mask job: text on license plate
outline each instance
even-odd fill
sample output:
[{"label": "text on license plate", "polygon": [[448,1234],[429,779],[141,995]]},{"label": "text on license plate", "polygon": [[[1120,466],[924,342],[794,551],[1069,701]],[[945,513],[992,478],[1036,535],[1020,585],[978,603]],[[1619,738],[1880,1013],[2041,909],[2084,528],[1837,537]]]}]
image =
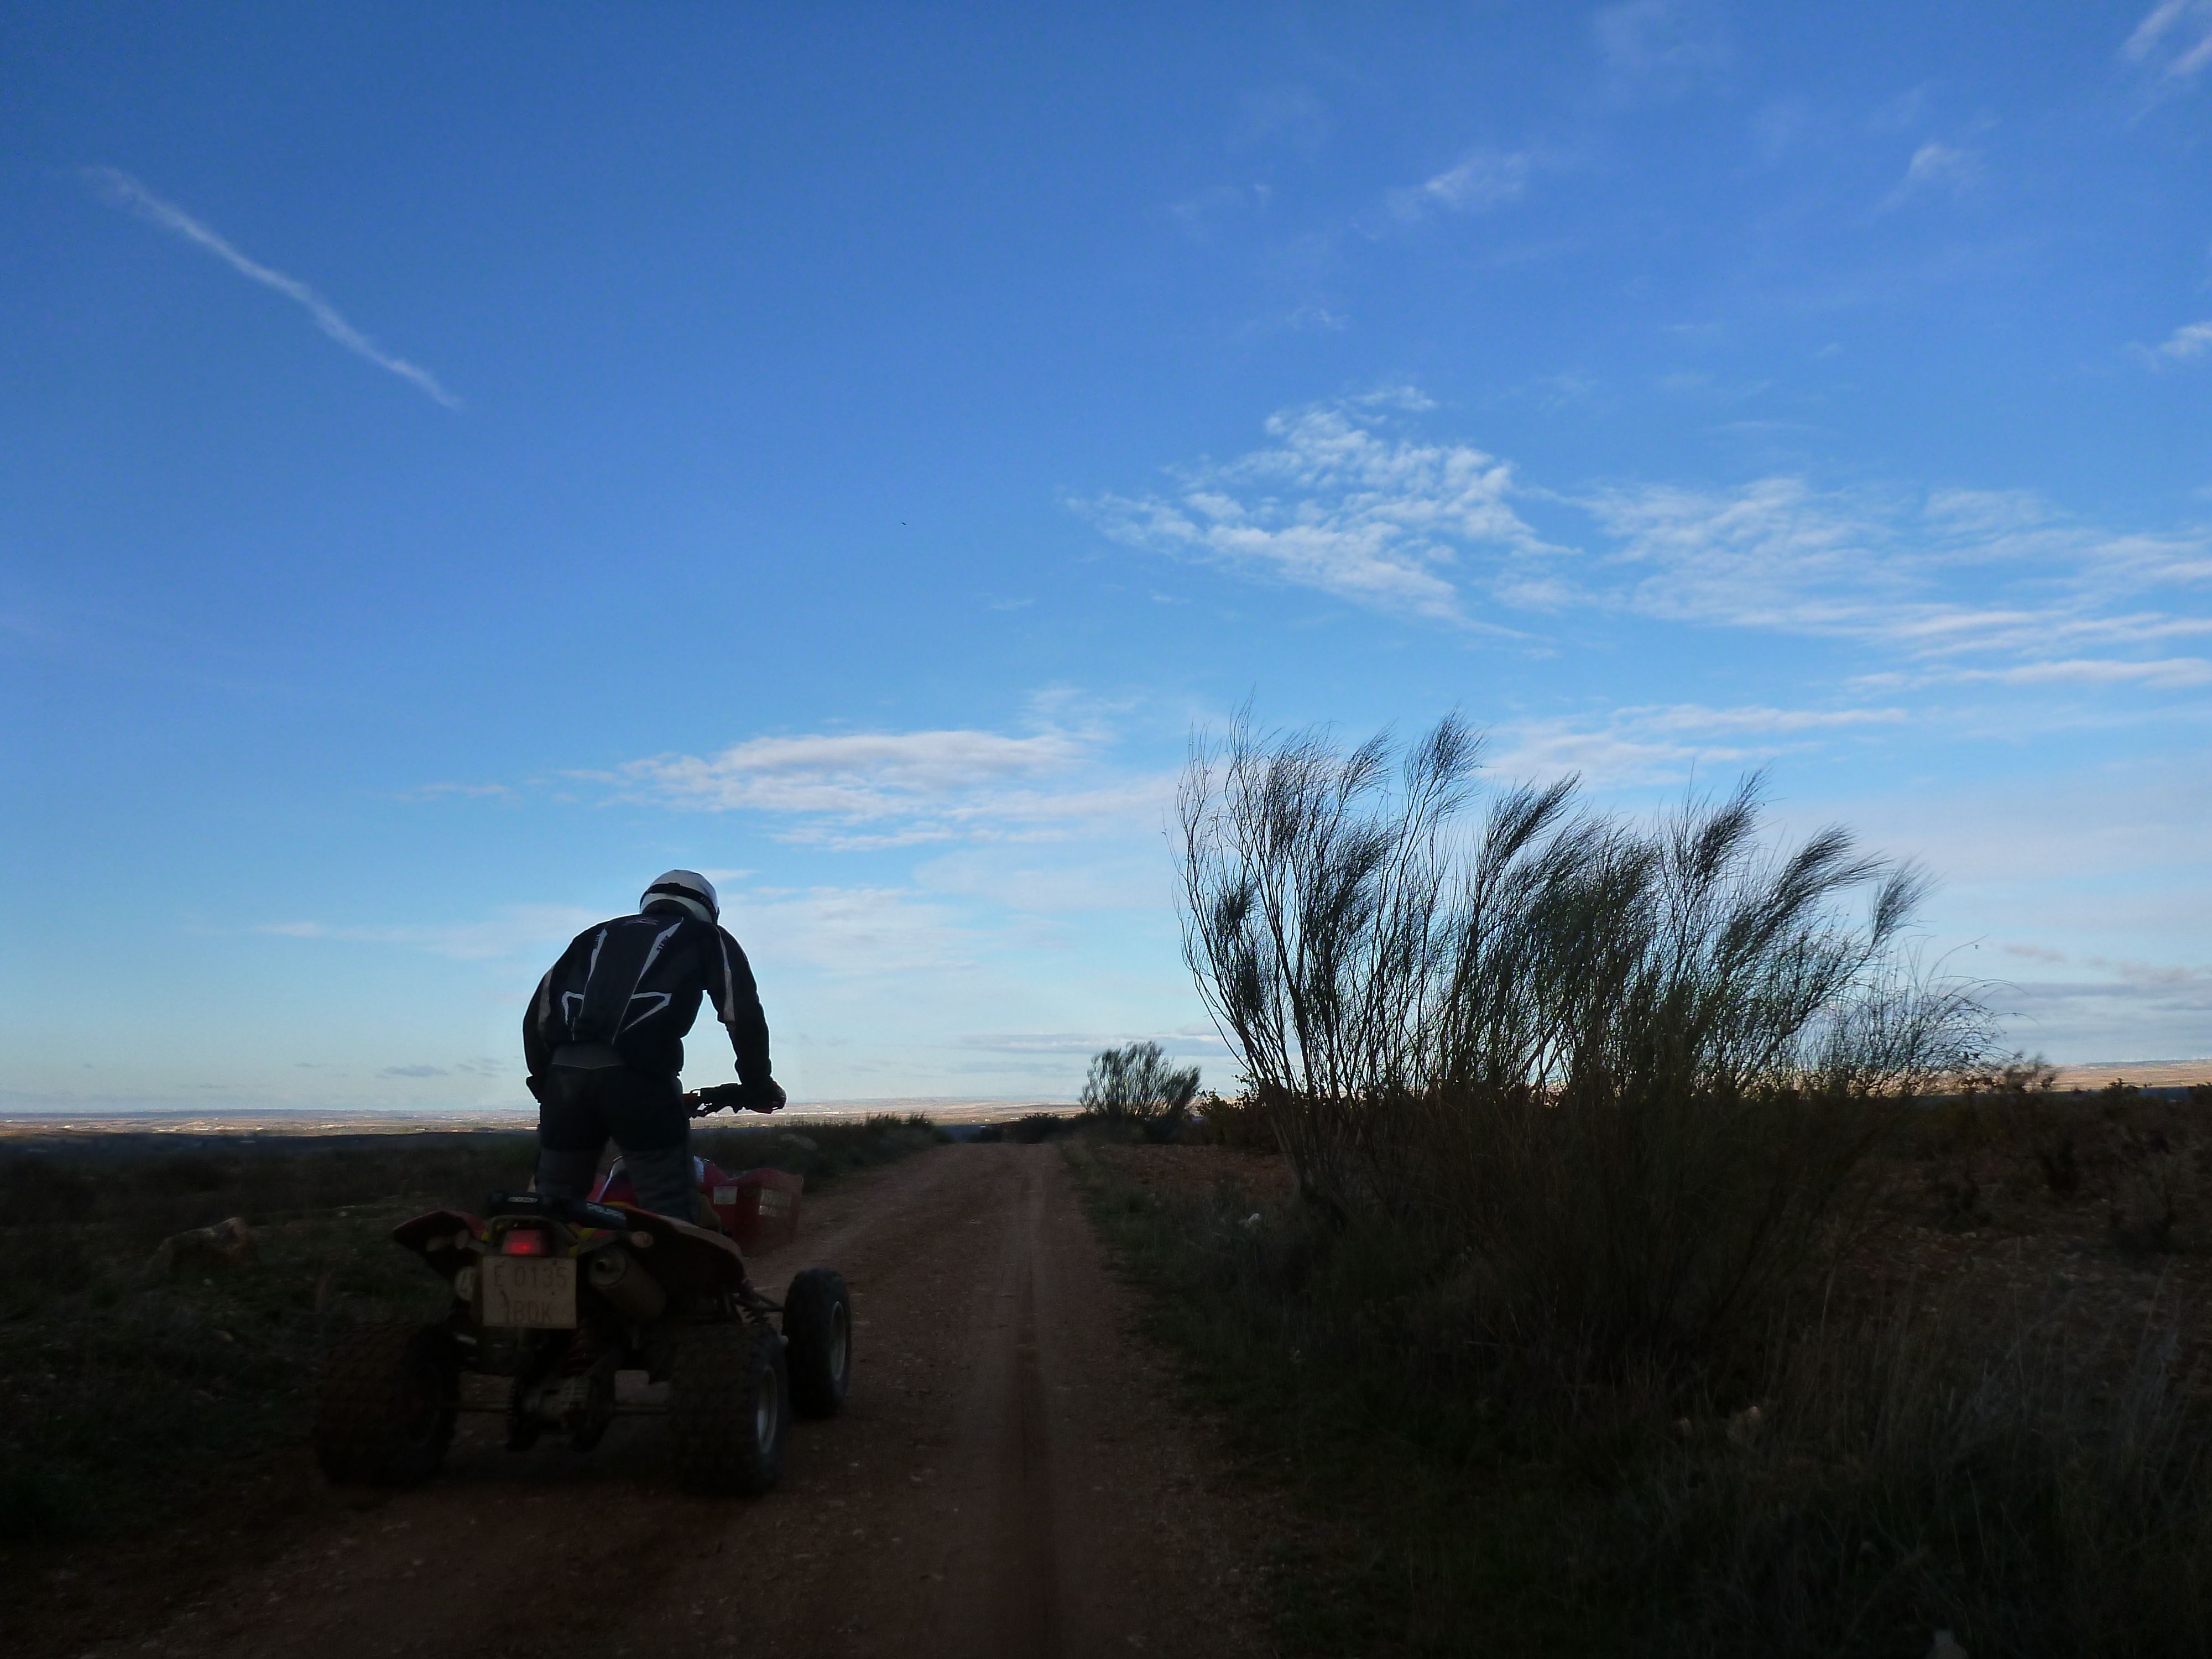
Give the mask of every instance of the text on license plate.
[{"label": "text on license plate", "polygon": [[483,1324],[491,1327],[534,1328],[573,1328],[576,1324],[575,1261],[568,1258],[536,1259],[488,1255],[480,1260],[480,1282]]}]

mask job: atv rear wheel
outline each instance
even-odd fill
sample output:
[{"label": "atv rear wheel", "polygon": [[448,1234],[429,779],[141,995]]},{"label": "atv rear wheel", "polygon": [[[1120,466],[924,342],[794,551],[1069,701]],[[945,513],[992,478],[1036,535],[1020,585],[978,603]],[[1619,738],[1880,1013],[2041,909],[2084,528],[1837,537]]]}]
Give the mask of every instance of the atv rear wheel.
[{"label": "atv rear wheel", "polygon": [[319,1382],[313,1438],[319,1462],[328,1479],[343,1485],[411,1486],[428,1478],[441,1463],[454,1430],[459,1367],[458,1352],[449,1332],[439,1325],[385,1324],[343,1338],[327,1352]]},{"label": "atv rear wheel", "polygon": [[759,1496],[774,1487],[782,1473],[790,1395],[783,1343],[772,1329],[734,1322],[693,1327],[679,1331],[672,1345],[668,1403],[669,1424],[679,1485],[686,1491],[707,1496]]},{"label": "atv rear wheel", "polygon": [[842,1407],[848,1388],[852,1365],[852,1316],[850,1295],[839,1273],[818,1267],[802,1270],[793,1280],[785,1297],[782,1327],[787,1343],[793,1406],[800,1417],[824,1418],[835,1415]]}]

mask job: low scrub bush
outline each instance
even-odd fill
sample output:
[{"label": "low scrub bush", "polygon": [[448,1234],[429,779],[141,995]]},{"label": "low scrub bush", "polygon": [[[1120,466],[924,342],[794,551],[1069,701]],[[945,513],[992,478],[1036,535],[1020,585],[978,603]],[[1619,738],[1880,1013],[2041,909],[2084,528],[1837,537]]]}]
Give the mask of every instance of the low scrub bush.
[{"label": "low scrub bush", "polygon": [[1130,1149],[1078,1147],[1073,1155],[1100,1224],[1152,1296],[1152,1328],[1191,1361],[1190,1376],[1254,1467],[1281,1469],[1323,1520],[1281,1578],[1288,1647],[1304,1652],[1830,1656],[1879,1659],[1927,1652],[1932,1631],[1948,1628],[1970,1652],[2038,1658],[2203,1652],[2212,1642],[2212,1508],[2204,1483],[2212,1422],[2165,1312],[2086,1336],[2063,1305],[2017,1311],[1992,1331],[1965,1309],[1893,1299],[1846,1315],[1779,1309],[1760,1326],[1761,1353],[1734,1376],[1689,1382],[1646,1369],[1572,1387],[1475,1343],[1451,1285],[1412,1263],[1387,1224],[1334,1222],[1306,1205],[1270,1206],[1240,1190],[1146,1192],[1122,1175]]},{"label": "low scrub bush", "polygon": [[846,1172],[888,1163],[941,1142],[946,1136],[926,1115],[878,1113],[857,1123],[811,1123],[790,1128],[770,1125],[694,1129],[693,1149],[732,1170],[766,1166],[803,1176],[811,1185],[821,1185]]},{"label": "low scrub bush", "polygon": [[1198,1066],[1173,1067],[1158,1042],[1145,1042],[1101,1051],[1093,1057],[1079,1099],[1085,1115],[1115,1129],[1133,1128],[1146,1140],[1170,1141],[1182,1133],[1201,1079]]},{"label": "low scrub bush", "polygon": [[1271,1122],[1256,1101],[1249,1097],[1227,1098],[1209,1090],[1196,1103],[1194,1109],[1199,1131],[1194,1138],[1204,1143],[1224,1146],[1248,1151],[1275,1150],[1276,1139]]}]

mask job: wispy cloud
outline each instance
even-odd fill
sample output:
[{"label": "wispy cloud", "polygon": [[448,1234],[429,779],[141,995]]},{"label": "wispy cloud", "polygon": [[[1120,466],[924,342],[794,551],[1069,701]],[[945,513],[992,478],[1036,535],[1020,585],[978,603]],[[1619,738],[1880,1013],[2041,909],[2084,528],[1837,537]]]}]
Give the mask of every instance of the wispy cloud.
[{"label": "wispy cloud", "polygon": [[1931,140],[1915,150],[1900,180],[1881,204],[1885,209],[1894,208],[1916,197],[1943,191],[1955,197],[1963,195],[1980,181],[1984,170],[1982,156],[1977,151]]},{"label": "wispy cloud", "polygon": [[1073,504],[1118,542],[1150,551],[1206,560],[1329,593],[1377,611],[1474,627],[1453,578],[1468,556],[1504,563],[1548,550],[1510,502],[1516,489],[1510,465],[1470,445],[1426,443],[1392,430],[1394,418],[1429,406],[1420,394],[1402,389],[1375,396],[1279,412],[1264,423],[1273,444],[1227,462],[1180,469],[1171,492],[1136,496],[1110,495]]},{"label": "wispy cloud", "polygon": [[444,407],[458,410],[462,404],[427,368],[385,351],[349,322],[307,283],[251,259],[205,223],[150,192],[139,180],[115,168],[103,167],[87,169],[85,173],[107,199],[205,249],[247,278],[275,291],[301,307],[325,335],[360,357],[410,382]]},{"label": "wispy cloud", "polygon": [[2068,684],[2092,686],[2133,684],[2160,689],[2182,690],[2212,684],[2212,660],[2197,658],[2168,658],[2145,660],[2073,658],[2020,665],[2004,669],[1960,670],[1941,677],[1959,683],[1988,683],[2018,685],[2050,685]]},{"label": "wispy cloud", "polygon": [[[1659,618],[1867,641],[1926,660],[1993,653],[2052,663],[2095,645],[2126,653],[2167,640],[2212,635],[2212,620],[2201,607],[2150,609],[2137,596],[2158,587],[2194,588],[2212,580],[2212,532],[2199,530],[2165,536],[2116,534],[2072,519],[2027,493],[1821,491],[1802,478],[1780,477],[1715,492],[1651,484],[1600,492],[1585,503],[1619,546],[1611,563],[1633,574],[1619,601]],[[2170,664],[2111,672],[2148,686],[2183,684]],[[2078,667],[2051,678],[2087,683]]]},{"label": "wispy cloud", "polygon": [[1677,96],[1729,67],[1734,52],[1714,6],[1699,0],[1627,0],[1600,9],[1592,17],[1593,37],[1617,89],[1644,95]]},{"label": "wispy cloud", "polygon": [[2208,1017],[2212,1017],[2212,969],[2089,957],[2087,964],[2100,975],[2059,980],[2028,979],[2005,985],[1995,1000],[2025,1025],[2027,1040],[2081,1052],[2087,1042],[2112,1042],[2111,1031],[2124,1030],[2135,1036],[2135,1047],[2103,1058],[2122,1060],[2151,1054],[2189,1054],[2203,1049]]},{"label": "wispy cloud", "polygon": [[2204,320],[2181,326],[2151,352],[2144,354],[2155,366],[2192,362],[2212,352],[2212,320]]},{"label": "wispy cloud", "polygon": [[981,940],[953,908],[930,901],[905,888],[820,886],[800,889],[761,889],[729,896],[724,919],[741,933],[750,952],[765,961],[812,969],[842,978],[940,972],[971,965]]},{"label": "wispy cloud", "polygon": [[516,793],[511,786],[497,782],[468,783],[447,781],[426,784],[399,793],[398,799],[412,803],[454,799],[512,799]]},{"label": "wispy cloud", "polygon": [[1326,104],[1309,88],[1297,84],[1284,84],[1244,94],[1239,100],[1240,117],[1233,138],[1242,146],[1283,143],[1310,155],[1319,150],[1330,138],[1334,125]]},{"label": "wispy cloud", "polygon": [[1897,708],[1789,708],[1757,705],[1717,708],[1696,704],[1623,707],[1591,717],[1563,716],[1506,724],[1495,730],[1492,763],[1501,776],[1546,779],[1575,772],[1603,788],[1680,782],[1701,765],[1731,767],[1761,763],[1854,732],[1877,732],[1905,723],[1906,712]]},{"label": "wispy cloud", "polygon": [[957,1040],[961,1047],[989,1052],[1015,1054],[1089,1056],[1106,1048],[1133,1042],[1155,1041],[1171,1056],[1219,1057],[1230,1052],[1212,1027],[1193,1025],[1168,1030],[1067,1032],[1060,1031],[970,1034]]},{"label": "wispy cloud", "polygon": [[1266,210],[1273,196],[1272,189],[1265,185],[1212,185],[1170,204],[1169,210],[1188,233],[1200,239],[1208,236],[1219,224]]},{"label": "wispy cloud", "polygon": [[1157,811],[1170,787],[1164,780],[1117,775],[1098,764],[1103,733],[1050,727],[1024,736],[962,729],[753,738],[708,756],[664,755],[629,763],[605,779],[662,805],[693,810],[757,811],[797,820],[783,838],[845,850],[868,850],[958,840],[1048,839]]},{"label": "wispy cloud", "polygon": [[2188,82],[2212,64],[2212,0],[2160,0],[2140,21],[2122,47],[2122,57],[2142,66],[2160,81],[2170,84]]},{"label": "wispy cloud", "polygon": [[[1771,476],[1723,488],[1638,482],[1571,493],[1522,482],[1510,461],[1468,444],[1429,441],[1407,428],[1429,406],[1417,392],[1285,410],[1265,423],[1273,444],[1230,461],[1174,469],[1175,488],[1155,495],[1104,496],[1073,504],[1121,543],[1319,591],[1385,614],[1526,637],[1539,617],[1605,611],[1670,622],[1858,641],[1922,665],[1917,684],[2003,674],[2011,684],[2181,689],[2197,684],[2196,659],[2171,654],[2174,642],[2212,635],[2212,526],[2118,532],[2075,518],[2027,491],[1825,487],[1805,476]],[[1579,508],[1598,533],[1581,550],[1545,540],[1522,514]]]},{"label": "wispy cloud", "polygon": [[542,904],[505,907],[489,918],[471,922],[428,925],[357,926],[300,921],[267,924],[253,930],[270,936],[412,948],[464,961],[485,961],[541,951],[564,943],[602,917],[580,907]]},{"label": "wispy cloud", "polygon": [[1416,220],[1432,211],[1473,212],[1496,207],[1519,198],[1526,191],[1534,165],[1533,156],[1527,151],[1502,152],[1477,149],[1452,167],[1418,185],[1391,191],[1385,201],[1391,214],[1402,220]]}]

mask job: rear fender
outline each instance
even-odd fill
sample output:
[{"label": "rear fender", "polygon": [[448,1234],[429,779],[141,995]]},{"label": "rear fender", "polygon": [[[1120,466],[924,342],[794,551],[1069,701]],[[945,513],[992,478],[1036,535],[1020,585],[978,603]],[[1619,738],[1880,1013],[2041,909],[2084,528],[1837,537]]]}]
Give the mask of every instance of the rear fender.
[{"label": "rear fender", "polygon": [[672,1295],[679,1297],[703,1294],[737,1293],[746,1284],[746,1266],[738,1245],[721,1234],[648,1211],[620,1205],[627,1212],[631,1227],[630,1243],[651,1276]]},{"label": "rear fender", "polygon": [[483,1222],[473,1214],[443,1209],[416,1217],[392,1230],[393,1242],[421,1257],[427,1265],[449,1279],[480,1249],[484,1235]]}]

